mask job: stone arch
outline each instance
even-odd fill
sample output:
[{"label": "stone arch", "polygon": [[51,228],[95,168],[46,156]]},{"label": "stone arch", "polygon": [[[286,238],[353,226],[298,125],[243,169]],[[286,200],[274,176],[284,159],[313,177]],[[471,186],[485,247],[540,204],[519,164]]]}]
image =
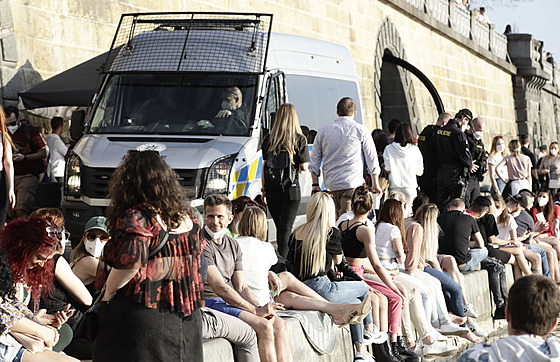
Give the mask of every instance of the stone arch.
[{"label": "stone arch", "polygon": [[403,68],[392,63],[383,60],[385,54],[389,54],[397,58],[406,59],[404,46],[396,27],[389,18],[385,18],[378,33],[375,51],[374,78],[374,103],[375,107],[374,114],[375,120],[378,128],[385,128],[387,123],[393,118],[397,118],[403,121],[410,122],[414,130],[419,131],[418,114],[410,72]]}]

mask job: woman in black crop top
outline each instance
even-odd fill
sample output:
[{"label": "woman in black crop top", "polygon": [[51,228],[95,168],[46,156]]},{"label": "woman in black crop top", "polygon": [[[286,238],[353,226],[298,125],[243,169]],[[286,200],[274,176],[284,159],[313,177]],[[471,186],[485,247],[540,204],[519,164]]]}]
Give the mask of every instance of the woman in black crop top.
[{"label": "woman in black crop top", "polygon": [[[348,281],[332,282],[327,275],[333,262],[341,269],[346,265],[342,258],[341,235],[340,231],[335,227],[335,209],[334,202],[331,196],[323,192],[318,192],[310,198],[306,211],[307,222],[295,229],[290,237],[288,257],[290,271],[308,286],[324,298],[333,303],[355,303],[370,298],[369,287],[348,267],[346,272],[353,275],[356,281]],[[363,325],[350,325],[353,342],[357,352],[355,361],[361,361],[366,359],[362,355],[365,351],[363,333],[364,335]],[[371,313],[364,320],[365,325],[372,324]],[[367,327],[373,330],[373,325]]]}]

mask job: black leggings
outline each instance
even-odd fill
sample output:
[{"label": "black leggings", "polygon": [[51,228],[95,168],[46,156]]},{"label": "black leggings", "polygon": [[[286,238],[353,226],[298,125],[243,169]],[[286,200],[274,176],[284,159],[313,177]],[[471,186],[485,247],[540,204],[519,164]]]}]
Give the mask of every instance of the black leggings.
[{"label": "black leggings", "polygon": [[7,185],[6,174],[3,169],[0,173],[0,226],[3,226],[6,222],[9,204],[8,192]]},{"label": "black leggings", "polygon": [[268,208],[276,227],[276,236],[279,254],[286,258],[288,253],[288,241],[297,214],[301,199],[301,192],[298,184],[297,190],[288,191],[266,189],[266,200]]}]

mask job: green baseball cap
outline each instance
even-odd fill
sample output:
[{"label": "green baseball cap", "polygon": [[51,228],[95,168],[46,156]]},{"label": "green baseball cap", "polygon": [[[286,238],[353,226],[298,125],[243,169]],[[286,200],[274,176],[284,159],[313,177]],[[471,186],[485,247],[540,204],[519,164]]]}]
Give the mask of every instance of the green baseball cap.
[{"label": "green baseball cap", "polygon": [[101,230],[109,234],[108,229],[106,223],[106,217],[102,216],[95,216],[90,219],[86,224],[84,232],[85,233],[91,230],[96,229]]}]

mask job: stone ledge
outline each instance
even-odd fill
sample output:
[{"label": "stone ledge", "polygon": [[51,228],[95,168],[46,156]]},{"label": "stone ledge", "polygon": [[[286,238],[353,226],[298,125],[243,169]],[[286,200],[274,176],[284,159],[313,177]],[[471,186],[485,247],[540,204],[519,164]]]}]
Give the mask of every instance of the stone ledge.
[{"label": "stone ledge", "polygon": [[[503,321],[493,322],[491,317],[494,307],[488,284],[488,276],[485,270],[465,273],[465,281],[468,299],[474,306],[479,316],[477,320],[481,327],[490,333],[489,340],[497,339],[507,334],[507,323]],[[319,355],[309,344],[298,321],[292,318],[286,318],[290,331],[290,339],[294,361],[304,361],[308,362],[321,361],[343,362],[353,360],[353,349],[349,331],[340,328],[337,332],[337,345],[334,352],[328,355]],[[232,345],[224,339],[204,340],[204,361],[234,362]],[[458,346],[461,353],[473,344],[460,337],[453,337],[447,342]],[[507,265],[508,288],[513,282],[513,275],[511,266]],[[447,358],[437,359],[437,361],[452,361],[457,359],[458,355]]]}]

